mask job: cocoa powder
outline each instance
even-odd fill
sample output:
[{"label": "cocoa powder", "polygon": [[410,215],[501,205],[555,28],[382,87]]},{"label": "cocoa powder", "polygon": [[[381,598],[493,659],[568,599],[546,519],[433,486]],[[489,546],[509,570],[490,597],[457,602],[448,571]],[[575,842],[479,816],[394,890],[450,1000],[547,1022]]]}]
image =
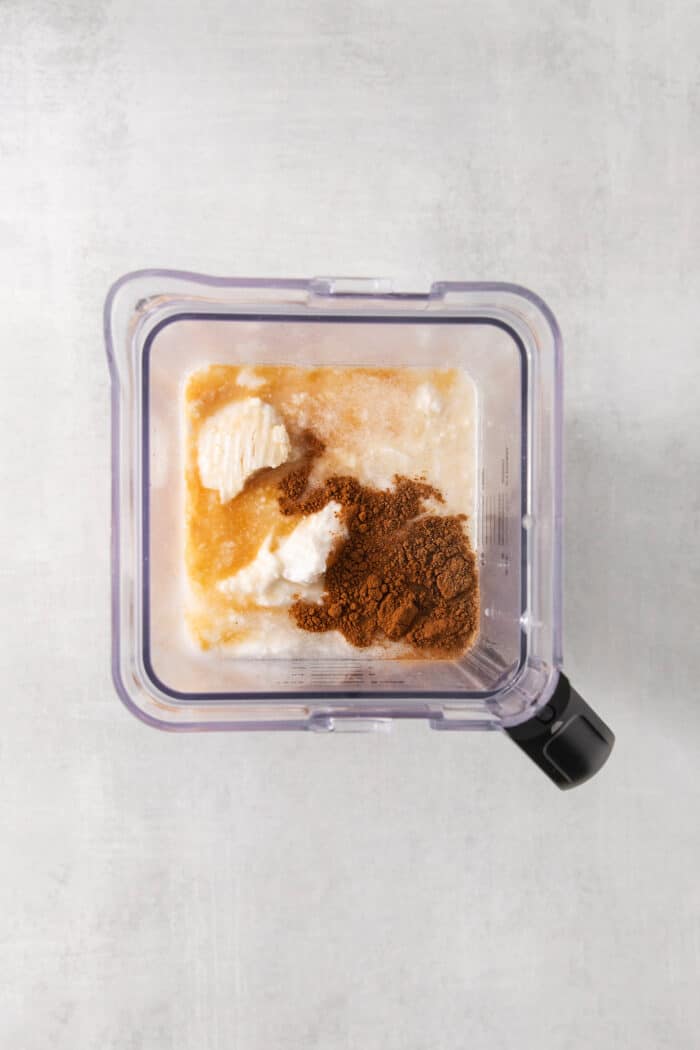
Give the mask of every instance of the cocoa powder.
[{"label": "cocoa powder", "polygon": [[278,499],[280,508],[284,514],[299,513],[300,503],[305,492],[313,465],[316,459],[322,455],[325,450],[325,445],[312,430],[305,430],[298,436],[298,443],[301,448],[301,454],[299,460],[293,464],[291,469],[287,471],[278,483],[279,494]]},{"label": "cocoa powder", "polygon": [[342,515],[349,537],[335,550],[325,574],[326,590],[319,605],[298,599],[289,610],[299,628],[316,633],[338,629],[351,644],[363,648],[384,637],[392,641],[403,640],[421,655],[441,657],[461,654],[474,639],[478,625],[478,580],[475,556],[464,530],[465,515],[441,515],[424,511],[427,498],[443,503],[441,492],[423,481],[396,476],[392,489],[382,490],[362,485],[356,477],[335,475],[307,493],[306,488],[313,461],[323,450],[322,443],[306,434],[307,457],[279,482],[279,506],[284,514],[313,514],[333,499],[343,506]]}]

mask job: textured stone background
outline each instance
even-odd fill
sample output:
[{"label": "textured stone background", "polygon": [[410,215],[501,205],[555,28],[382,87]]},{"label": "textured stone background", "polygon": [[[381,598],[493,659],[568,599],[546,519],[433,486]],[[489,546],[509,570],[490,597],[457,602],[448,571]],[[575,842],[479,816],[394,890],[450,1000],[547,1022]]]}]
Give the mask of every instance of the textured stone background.
[{"label": "textured stone background", "polygon": [[[700,729],[698,392],[700,379],[700,8],[690,0],[348,2],[127,0],[0,0],[0,420],[2,424],[0,834],[0,1044],[25,1050],[462,1050],[691,1050],[698,1046]],[[108,386],[100,326],[103,295],[119,273],[148,264],[254,275],[380,274],[419,290],[435,278],[512,280],[531,285],[554,307],[566,340],[566,653],[569,673],[619,734],[615,756],[600,778],[570,795],[559,794],[505,739],[400,726],[390,736],[167,736],[142,727],[119,706],[108,675]]]}]

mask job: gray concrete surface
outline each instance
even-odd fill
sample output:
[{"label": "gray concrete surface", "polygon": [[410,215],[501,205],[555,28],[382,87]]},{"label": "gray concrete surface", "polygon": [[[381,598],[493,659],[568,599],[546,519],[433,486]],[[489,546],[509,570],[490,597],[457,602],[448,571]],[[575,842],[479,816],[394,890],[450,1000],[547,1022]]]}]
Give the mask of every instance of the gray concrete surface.
[{"label": "gray concrete surface", "polygon": [[[0,0],[0,419],[2,424],[0,834],[0,1045],[28,1050],[434,1050],[694,1050],[699,1038],[700,799],[698,393],[700,385],[700,9],[688,0],[388,2]],[[570,674],[616,728],[619,746],[604,775],[573,794],[561,795],[498,735],[443,735],[404,725],[388,737],[167,736],[138,725],[117,703],[108,674],[108,387],[100,313],[107,286],[123,270],[161,264],[231,275],[380,274],[421,290],[433,278],[511,279],[535,287],[557,311],[566,340],[566,655]]]}]

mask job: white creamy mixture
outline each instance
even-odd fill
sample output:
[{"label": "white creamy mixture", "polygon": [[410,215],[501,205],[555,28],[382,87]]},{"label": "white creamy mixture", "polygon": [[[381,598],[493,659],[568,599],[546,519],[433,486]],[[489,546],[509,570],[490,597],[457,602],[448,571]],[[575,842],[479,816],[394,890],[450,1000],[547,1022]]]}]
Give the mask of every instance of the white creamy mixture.
[{"label": "white creamy mixture", "polygon": [[291,447],[286,429],[275,409],[258,398],[251,397],[241,401],[235,401],[221,408],[205,422],[201,429],[198,444],[198,465],[202,484],[207,488],[218,490],[222,504],[227,502],[241,492],[248,477],[264,467],[277,467],[288,459]]}]

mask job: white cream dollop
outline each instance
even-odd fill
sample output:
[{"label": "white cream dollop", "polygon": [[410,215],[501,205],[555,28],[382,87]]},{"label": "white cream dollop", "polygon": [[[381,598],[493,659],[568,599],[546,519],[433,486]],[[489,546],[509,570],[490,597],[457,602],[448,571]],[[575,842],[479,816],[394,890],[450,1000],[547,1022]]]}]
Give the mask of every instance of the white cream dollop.
[{"label": "white cream dollop", "polygon": [[221,503],[228,502],[241,492],[248,477],[264,467],[277,467],[288,459],[291,447],[286,429],[275,409],[255,396],[242,400],[228,403],[207,419],[201,427],[198,442],[198,466],[202,484],[207,488],[218,491]]},{"label": "white cream dollop", "polygon": [[295,596],[317,601],[323,592],[322,578],[326,568],[329,555],[337,541],[347,536],[347,529],[338,516],[342,505],[332,500],[321,510],[304,518],[280,544],[275,551],[271,550],[273,533],[268,534],[252,562],[230,577],[218,583],[218,590],[233,598],[253,601],[260,606],[279,606],[291,603]]},{"label": "white cream dollop", "polygon": [[304,518],[280,545],[277,552],[280,562],[283,576],[290,581],[303,584],[313,583],[324,573],[329,556],[333,547],[338,539],[347,535],[347,530],[338,517],[341,505],[332,500],[319,511]]}]

